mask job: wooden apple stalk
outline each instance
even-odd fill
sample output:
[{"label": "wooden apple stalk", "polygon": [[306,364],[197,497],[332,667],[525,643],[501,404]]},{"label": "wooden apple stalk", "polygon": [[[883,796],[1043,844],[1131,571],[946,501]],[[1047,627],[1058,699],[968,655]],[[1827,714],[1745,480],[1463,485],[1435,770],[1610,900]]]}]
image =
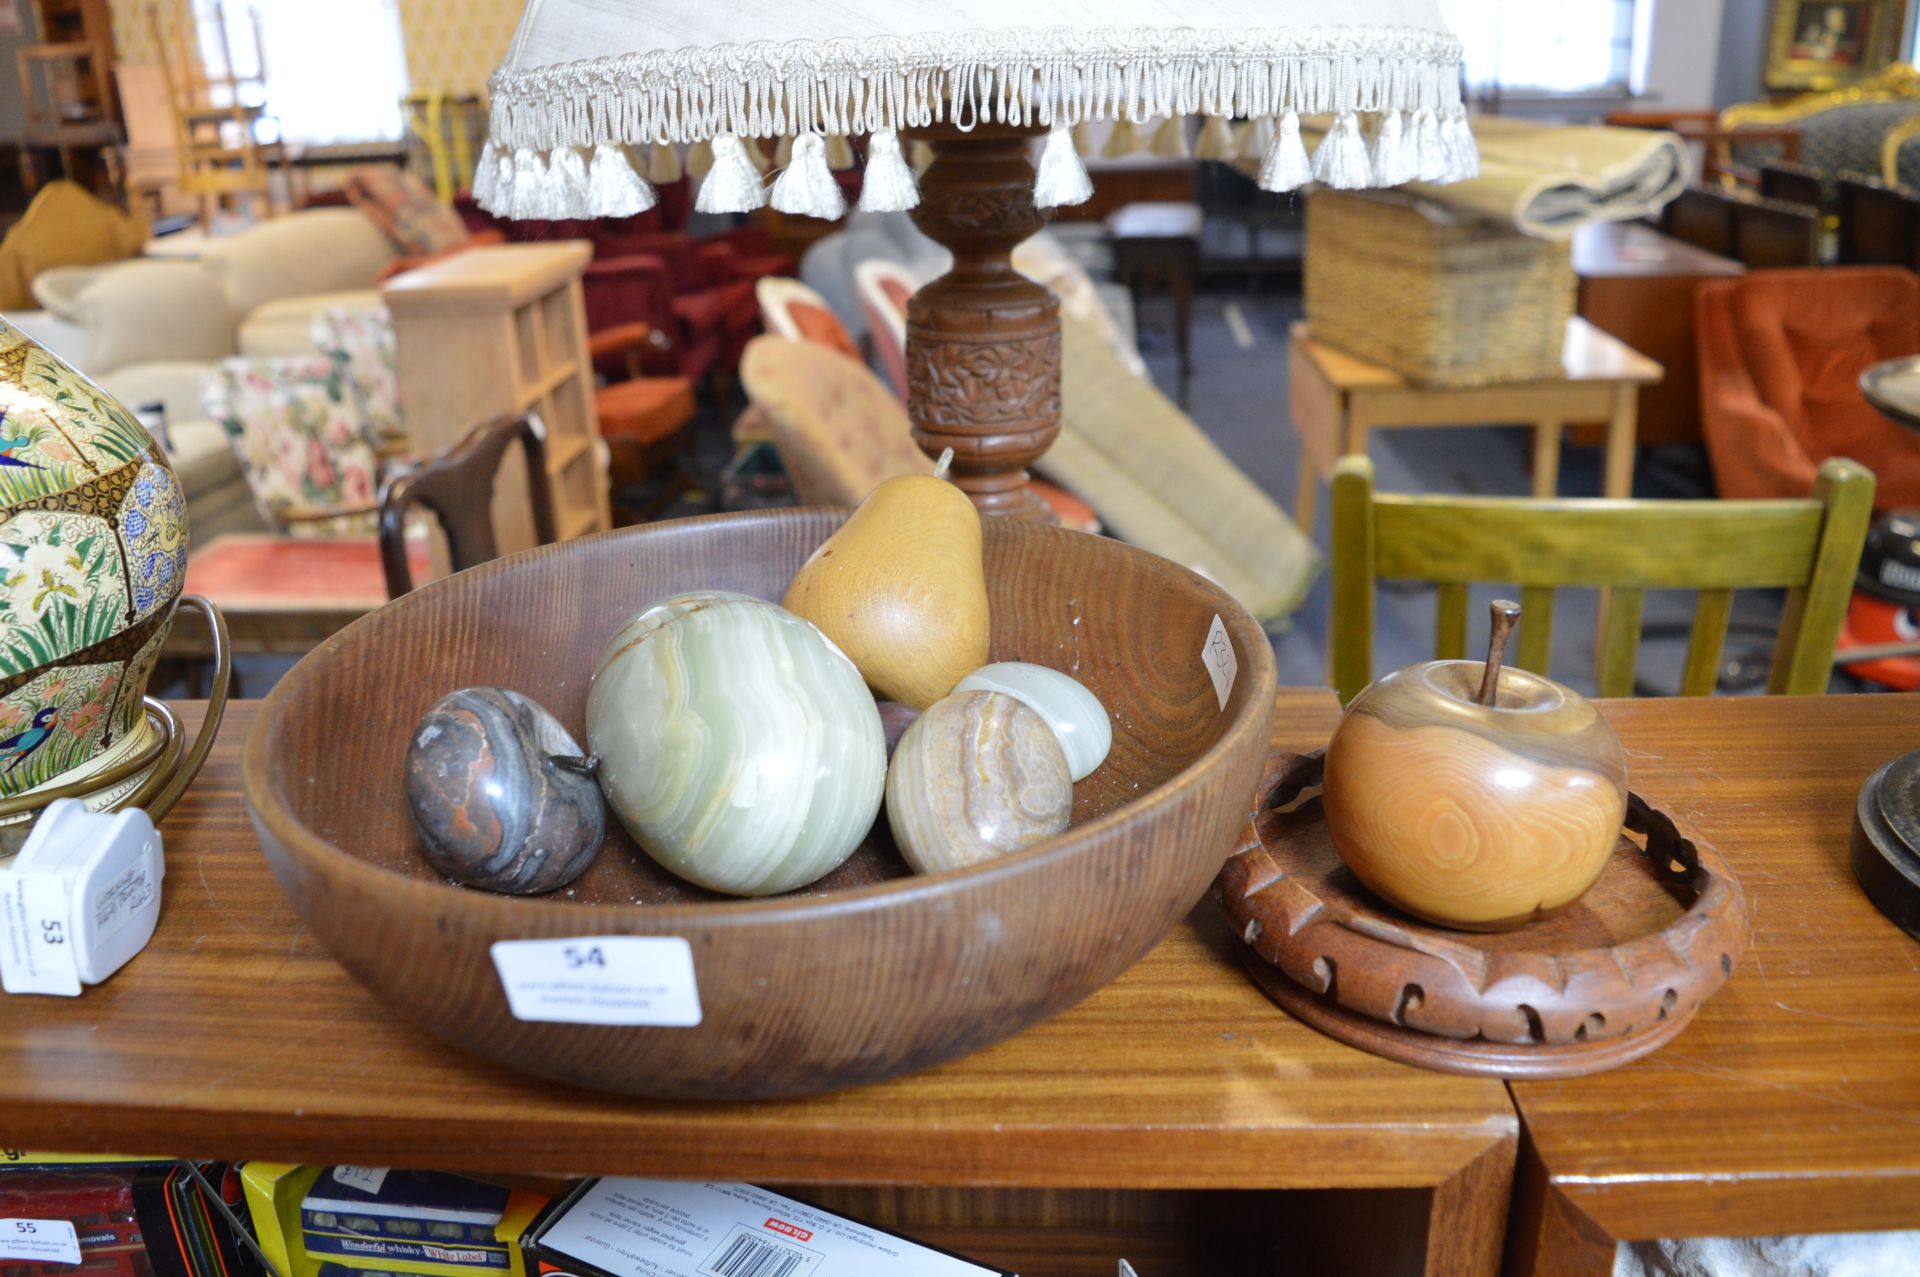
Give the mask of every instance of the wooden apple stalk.
[{"label": "wooden apple stalk", "polygon": [[1496,600],[1487,661],[1438,661],[1401,669],[1374,682],[1352,702],[1326,753],[1323,798],[1327,828],[1344,863],[1374,892],[1408,913],[1444,926],[1483,931],[1512,929],[1567,908],[1597,880],[1619,840],[1627,802],[1625,755],[1611,727],[1581,695],[1545,677],[1501,666],[1506,644],[1519,615],[1518,604]]}]

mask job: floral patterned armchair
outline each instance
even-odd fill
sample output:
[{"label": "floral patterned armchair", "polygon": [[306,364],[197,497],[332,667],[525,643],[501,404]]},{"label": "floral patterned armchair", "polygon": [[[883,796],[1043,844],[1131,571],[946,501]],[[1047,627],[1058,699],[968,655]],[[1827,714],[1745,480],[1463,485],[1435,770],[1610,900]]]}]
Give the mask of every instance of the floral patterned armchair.
[{"label": "floral patterned armchair", "polygon": [[400,412],[391,326],[383,312],[325,312],[314,321],[314,342],[324,353],[308,356],[227,359],[216,366],[203,387],[203,403],[209,415],[225,429],[258,508],[272,526],[289,535],[308,538],[372,537],[382,463],[395,455],[404,441],[404,422]]}]

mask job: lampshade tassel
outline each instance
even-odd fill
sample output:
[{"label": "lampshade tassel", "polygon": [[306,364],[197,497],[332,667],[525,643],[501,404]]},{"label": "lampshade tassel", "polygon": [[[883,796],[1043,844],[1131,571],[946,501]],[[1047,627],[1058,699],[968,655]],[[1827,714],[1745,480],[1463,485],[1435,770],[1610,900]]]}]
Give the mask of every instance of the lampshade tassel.
[{"label": "lampshade tassel", "polygon": [[678,149],[669,143],[657,143],[650,149],[647,177],[655,187],[668,185],[681,180],[685,173],[683,163]]},{"label": "lampshade tassel", "polygon": [[697,180],[703,179],[711,172],[714,162],[714,155],[712,143],[708,141],[696,141],[689,146],[685,160],[685,170],[688,175]]},{"label": "lampshade tassel", "polygon": [[732,213],[753,211],[766,205],[766,194],[762,177],[742,145],[742,139],[731,133],[720,133],[712,140],[712,165],[699,190],[695,206],[697,211],[705,213]]},{"label": "lampshade tassel", "polygon": [[1443,148],[1447,157],[1447,167],[1441,181],[1467,181],[1480,175],[1480,167],[1477,148],[1468,124],[1464,107],[1454,106],[1448,111],[1446,120],[1441,125]]},{"label": "lampshade tassel", "polygon": [[1313,177],[1313,167],[1302,139],[1298,114],[1289,111],[1280,120],[1277,128],[1269,127],[1272,140],[1263,158],[1257,181],[1260,189],[1276,192],[1291,192],[1307,184]]},{"label": "lampshade tassel", "polygon": [[490,212],[494,211],[494,201],[499,179],[499,149],[490,138],[484,145],[470,183],[470,194],[478,207]]},{"label": "lampshade tassel", "polygon": [[1447,171],[1447,152],[1442,137],[1441,123],[1436,112],[1430,108],[1422,108],[1413,113],[1409,129],[1415,158],[1415,178],[1420,181],[1431,182],[1441,179]]},{"label": "lampshade tassel", "polygon": [[1187,158],[1190,154],[1185,127],[1185,116],[1174,115],[1165,120],[1155,131],[1149,143],[1148,150],[1156,157],[1170,159]]},{"label": "lampshade tassel", "polygon": [[1413,178],[1417,169],[1417,158],[1414,154],[1414,140],[1408,137],[1402,111],[1393,110],[1382,113],[1371,147],[1370,155],[1373,171],[1373,185],[1383,188],[1398,186]]},{"label": "lampshade tassel", "polygon": [[871,212],[892,212],[909,210],[919,204],[919,195],[916,179],[902,152],[898,135],[892,128],[874,131],[869,140],[867,162],[858,206],[861,210]]},{"label": "lampshade tassel", "polygon": [[1220,161],[1230,161],[1236,154],[1233,130],[1225,116],[1207,116],[1195,145],[1194,154],[1197,159]]},{"label": "lampshade tassel", "polygon": [[843,215],[846,207],[844,193],[827,165],[825,141],[821,135],[809,133],[797,137],[791,146],[792,162],[780,174],[773,187],[771,201],[773,208],[782,213],[833,220]]},{"label": "lampshade tassel", "polygon": [[1278,135],[1278,126],[1275,118],[1262,116],[1251,120],[1243,130],[1236,130],[1236,136],[1240,141],[1239,157],[1262,162],[1272,151]]},{"label": "lampshade tassel", "polygon": [[630,217],[653,207],[657,200],[655,191],[636,170],[620,145],[604,143],[595,148],[588,171],[586,203],[589,216],[616,218]]},{"label": "lampshade tassel", "polygon": [[551,201],[547,186],[547,167],[538,152],[528,148],[519,148],[513,156],[514,169],[506,215],[515,220],[530,220],[551,218]]},{"label": "lampshade tassel", "polygon": [[572,147],[561,147],[553,150],[549,156],[547,182],[548,217],[558,219],[575,219],[589,216],[588,169],[578,150]]},{"label": "lampshade tassel", "polygon": [[1091,197],[1093,189],[1089,175],[1077,152],[1071,132],[1063,126],[1056,125],[1049,131],[1038,162],[1034,192],[1035,207],[1050,208],[1083,203]]},{"label": "lampshade tassel", "polygon": [[1320,143],[1313,156],[1312,174],[1316,179],[1335,189],[1364,189],[1372,184],[1372,169],[1365,142],[1361,135],[1357,116],[1350,111],[1337,116],[1333,126]]}]

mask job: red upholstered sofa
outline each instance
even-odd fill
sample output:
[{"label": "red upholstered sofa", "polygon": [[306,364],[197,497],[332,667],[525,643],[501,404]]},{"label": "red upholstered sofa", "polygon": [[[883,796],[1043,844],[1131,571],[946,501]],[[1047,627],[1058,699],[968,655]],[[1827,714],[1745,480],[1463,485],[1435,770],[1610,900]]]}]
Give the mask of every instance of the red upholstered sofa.
[{"label": "red upholstered sofa", "polygon": [[1920,437],[1888,420],[1864,401],[1857,384],[1862,371],[1881,360],[1920,353],[1920,277],[1896,267],[1761,270],[1741,277],[1702,284],[1695,299],[1704,432],[1720,494],[1729,498],[1798,498],[1811,489],[1819,463],[1834,456],[1850,457],[1873,469],[1878,479],[1875,503],[1881,509],[1920,507]]}]

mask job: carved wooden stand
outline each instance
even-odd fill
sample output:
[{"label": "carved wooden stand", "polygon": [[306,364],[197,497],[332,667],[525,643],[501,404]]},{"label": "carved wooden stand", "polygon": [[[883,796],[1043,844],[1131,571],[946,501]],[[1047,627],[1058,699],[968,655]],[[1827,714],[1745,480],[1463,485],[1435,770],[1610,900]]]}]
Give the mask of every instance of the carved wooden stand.
[{"label": "carved wooden stand", "polygon": [[1011,250],[1043,225],[1046,217],[1032,202],[1034,172],[1026,148],[1042,127],[983,123],[964,133],[952,124],[936,125],[909,135],[932,144],[936,159],[920,180],[921,202],[912,213],[916,226],[954,253],[952,270],[918,291],[908,304],[907,345],[910,414],[916,440],[933,457],[953,447],[952,474],[983,514],[1055,521],[1049,506],[1028,488],[1026,466],[1043,455],[1060,430],[1060,329],[1057,300],[1048,289],[1013,270]]}]

